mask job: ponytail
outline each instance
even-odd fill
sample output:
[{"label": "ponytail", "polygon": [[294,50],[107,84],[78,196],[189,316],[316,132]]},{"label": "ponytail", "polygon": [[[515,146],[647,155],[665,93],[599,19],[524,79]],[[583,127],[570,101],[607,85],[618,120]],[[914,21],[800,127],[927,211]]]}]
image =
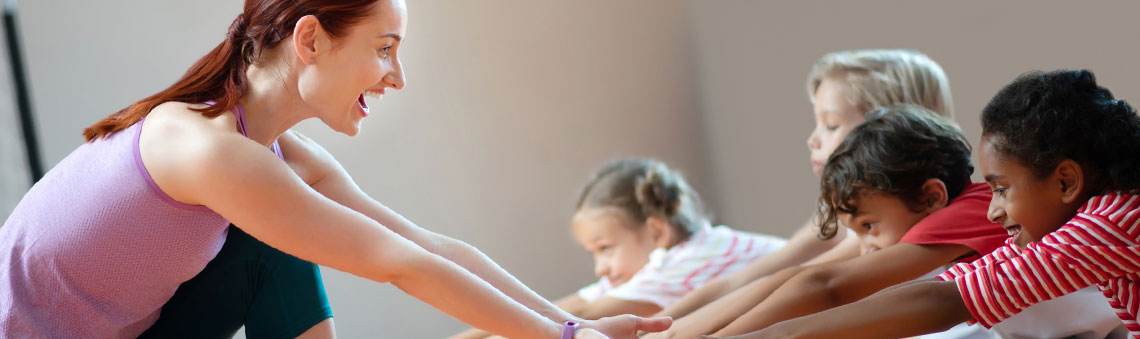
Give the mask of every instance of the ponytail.
[{"label": "ponytail", "polygon": [[315,15],[323,28],[332,38],[341,37],[348,32],[348,27],[362,20],[371,12],[367,10],[376,0],[247,0],[242,14],[238,15],[230,26],[224,41],[200,59],[177,81],[166,89],[139,101],[103,119],[84,130],[83,135],[88,142],[114,134],[138,122],[160,104],[172,101],[195,103],[215,101],[214,105],[194,110],[212,118],[218,116],[237,104],[248,90],[248,80],[245,74],[249,66],[257,60],[260,53],[275,46],[292,32],[297,20],[306,15]]},{"label": "ponytail", "polygon": [[160,104],[170,101],[176,101],[197,103],[212,100],[216,101],[215,105],[196,110],[209,117],[215,117],[236,104],[246,91],[246,82],[245,71],[249,64],[249,41],[245,36],[245,29],[247,22],[244,15],[238,15],[231,25],[224,41],[196,62],[175,84],[160,92],[137,102],[103,119],[84,130],[84,138],[89,142],[95,139],[108,136],[124,129],[139,121]]}]

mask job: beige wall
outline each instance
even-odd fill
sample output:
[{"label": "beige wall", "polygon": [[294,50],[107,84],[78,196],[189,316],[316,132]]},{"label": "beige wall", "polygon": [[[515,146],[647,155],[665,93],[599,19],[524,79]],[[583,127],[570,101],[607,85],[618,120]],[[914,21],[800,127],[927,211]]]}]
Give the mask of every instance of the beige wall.
[{"label": "beige wall", "polygon": [[[568,222],[578,190],[591,171],[609,159],[627,155],[653,155],[675,164],[702,183],[705,173],[689,75],[682,1],[643,0],[578,2],[548,1],[410,2],[409,38],[401,53],[407,68],[408,87],[378,102],[362,133],[353,139],[333,134],[313,120],[300,129],[314,136],[332,150],[366,191],[421,225],[473,244],[544,296],[554,298],[569,294],[593,279],[591,259],[569,238]],[[460,330],[463,326],[392,288],[325,270],[339,331],[345,338],[374,337],[434,338]]]},{"label": "beige wall", "polygon": [[[543,295],[557,298],[592,280],[589,259],[568,237],[567,222],[578,188],[591,171],[609,159],[629,155],[657,156],[684,170],[715,207],[722,223],[785,235],[811,212],[816,186],[806,160],[804,141],[812,123],[802,82],[810,63],[823,53],[838,49],[872,47],[909,47],[923,50],[945,66],[954,90],[958,119],[974,141],[979,133],[976,115],[989,95],[1020,72],[1034,68],[1089,67],[1121,97],[1140,101],[1135,64],[1140,39],[1132,17],[1139,6],[1128,1],[1104,5],[1052,4],[1044,6],[1032,1],[947,3],[717,0],[713,1],[649,0],[567,2],[561,1],[410,1],[409,39],[402,52],[409,79],[408,88],[371,103],[375,110],[355,139],[334,134],[314,120],[297,127],[322,143],[340,159],[364,190],[425,227],[473,243]],[[29,65],[44,153],[50,167],[81,142],[80,129],[100,118],[173,82],[193,61],[219,42],[240,6],[240,1],[175,2],[134,0],[82,1],[21,1]],[[459,330],[464,326],[395,289],[330,270],[324,270],[341,337],[434,338]]]},{"label": "beige wall", "polygon": [[1119,97],[1140,103],[1140,69],[1136,64],[1140,49],[1140,35],[1135,16],[1140,10],[1140,3],[1132,1],[1095,2],[981,1],[912,2],[908,1],[777,1],[723,0],[688,2],[693,31],[699,97],[719,210],[725,223],[787,235],[813,212],[818,191],[818,178],[811,173],[805,140],[814,124],[805,88],[805,78],[813,60],[833,50],[861,48],[915,48],[942,64],[950,80],[957,118],[973,145],[980,139],[979,111],[995,92],[1019,74],[1033,69],[1088,68],[1096,72],[1099,81]]},{"label": "beige wall", "polygon": [[[655,156],[678,166],[700,186],[707,182],[690,75],[684,5],[680,0],[596,1],[409,1],[408,38],[401,51],[409,80],[406,90],[393,92],[377,102],[360,135],[352,139],[332,132],[315,120],[298,127],[334,153],[365,191],[425,227],[472,243],[543,295],[560,298],[593,280],[591,259],[569,238],[568,221],[578,189],[591,172],[608,160],[627,155]],[[47,159],[53,165],[81,142],[80,129],[102,117],[171,83],[196,59],[219,42],[240,6],[240,1],[171,2],[120,0],[112,1],[22,2],[37,106]],[[461,330],[464,326],[393,288],[325,269],[325,281],[342,338],[435,338]]]}]

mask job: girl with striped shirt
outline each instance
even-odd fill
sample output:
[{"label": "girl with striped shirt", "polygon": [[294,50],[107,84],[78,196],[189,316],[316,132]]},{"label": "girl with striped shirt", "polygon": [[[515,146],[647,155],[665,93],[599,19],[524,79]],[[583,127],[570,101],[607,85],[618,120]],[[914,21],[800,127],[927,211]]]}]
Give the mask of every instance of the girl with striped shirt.
[{"label": "girl with striped shirt", "polygon": [[[1063,70],[1048,73],[1036,72],[1023,75],[997,93],[982,113],[983,135],[979,155],[981,173],[994,193],[987,216],[1002,225],[1011,236],[1007,245],[971,263],[961,263],[935,279],[898,285],[858,302],[810,316],[796,318],[737,338],[901,337],[936,331],[965,321],[989,327],[1007,319],[1031,306],[1094,285],[1101,290],[1132,338],[1140,338],[1140,326],[1136,325],[1140,308],[1140,246],[1140,158],[1135,156],[1140,149],[1140,119],[1129,103],[1114,99],[1110,91],[1097,85],[1092,72]],[[1063,323],[1071,320],[1066,316],[1050,320]]]},{"label": "girl with striped shirt", "polygon": [[678,172],[657,161],[642,159],[627,159],[611,162],[594,175],[580,196],[577,211],[572,220],[572,230],[577,241],[594,256],[596,274],[600,280],[561,300],[557,304],[573,314],[589,319],[620,314],[651,315],[670,305],[695,288],[714,278],[739,271],[747,265],[780,249],[786,242],[781,238],[738,231],[725,226],[711,226],[700,197]]},{"label": "girl with striped shirt", "polygon": [[[679,172],[656,160],[642,159],[624,159],[608,163],[590,179],[581,194],[570,226],[576,240],[594,257],[594,271],[600,280],[554,303],[567,312],[586,319],[594,319],[618,314],[652,315],[711,279],[733,273],[778,250],[785,244],[785,240],[777,237],[738,231],[725,226],[712,226],[700,197]],[[484,338],[488,333],[472,330],[454,338]]]}]

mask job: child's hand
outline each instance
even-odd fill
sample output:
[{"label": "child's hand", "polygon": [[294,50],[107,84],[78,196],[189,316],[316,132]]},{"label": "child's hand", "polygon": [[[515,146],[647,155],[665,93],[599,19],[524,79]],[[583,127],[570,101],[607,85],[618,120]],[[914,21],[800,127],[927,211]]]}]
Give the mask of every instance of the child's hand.
[{"label": "child's hand", "polygon": [[666,330],[672,325],[672,318],[668,317],[648,318],[639,317],[627,314],[583,322],[583,328],[593,329],[613,339],[636,339],[638,331],[653,332],[658,332]]}]

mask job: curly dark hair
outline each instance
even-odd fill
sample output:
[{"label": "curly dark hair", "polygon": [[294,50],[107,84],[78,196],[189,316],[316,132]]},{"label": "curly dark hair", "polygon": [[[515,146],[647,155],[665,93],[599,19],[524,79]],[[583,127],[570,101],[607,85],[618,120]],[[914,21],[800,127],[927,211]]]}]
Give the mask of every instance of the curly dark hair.
[{"label": "curly dark hair", "polygon": [[1025,73],[999,91],[986,106],[982,113],[983,140],[990,142],[998,152],[1011,157],[1033,171],[1040,178],[1046,177],[1065,159],[1075,160],[1094,183],[1088,192],[1099,192],[1107,188],[1126,190],[1140,188],[1140,121],[1135,110],[1126,101],[1115,99],[1109,90],[1097,85],[1094,74],[1087,70],[1058,70],[1046,73],[1039,71]]},{"label": "curly dark hair", "polygon": [[658,217],[667,221],[678,233],[681,240],[685,240],[709,222],[709,216],[698,193],[686,182],[681,173],[656,160],[649,159],[629,158],[611,162],[595,173],[585,186],[578,200],[577,209],[603,207],[614,207],[625,212],[630,218],[642,224],[650,217]]},{"label": "curly dark hair", "polygon": [[971,159],[971,147],[955,122],[920,106],[901,104],[877,109],[868,113],[866,122],[854,128],[829,158],[821,174],[820,216],[819,223],[821,239],[830,239],[838,232],[838,214],[854,214],[858,207],[855,200],[866,193],[881,193],[899,197],[911,210],[918,211],[930,204],[922,199],[922,187],[927,180],[933,178],[941,180],[945,184],[949,200],[955,198],[971,181],[970,177],[974,168]]}]

